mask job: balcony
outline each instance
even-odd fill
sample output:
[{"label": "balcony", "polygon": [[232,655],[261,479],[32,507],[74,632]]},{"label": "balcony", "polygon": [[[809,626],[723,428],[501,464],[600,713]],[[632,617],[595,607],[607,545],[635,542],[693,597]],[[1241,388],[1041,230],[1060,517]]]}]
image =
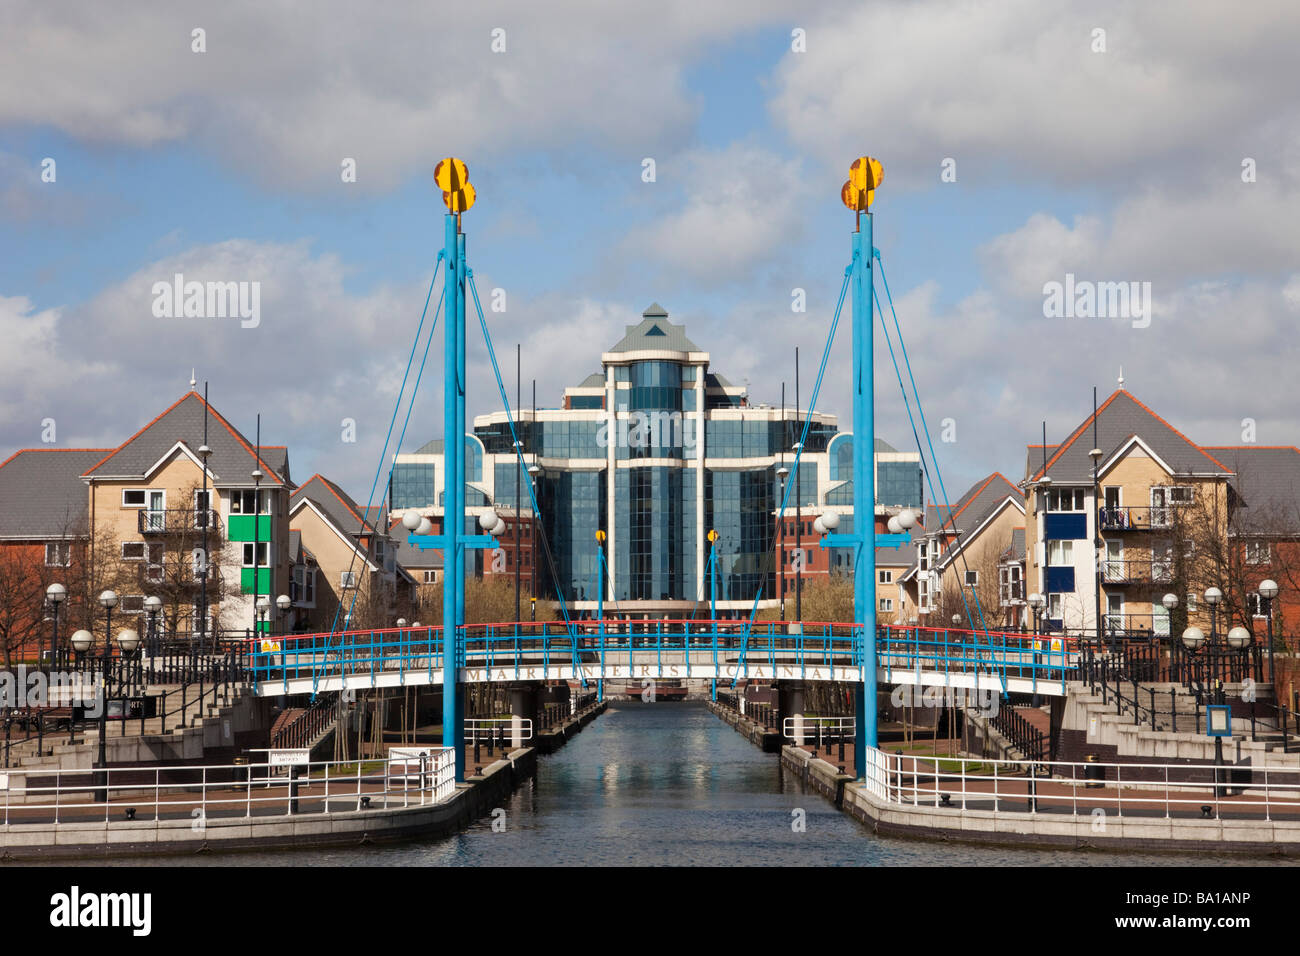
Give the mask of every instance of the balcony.
[{"label": "balcony", "polygon": [[211,531],[220,528],[219,514],[214,510],[177,509],[155,510],[146,509],[138,512],[138,532],[142,534],[175,534],[193,531],[201,531],[206,527]]},{"label": "balcony", "polygon": [[1150,507],[1146,506],[1105,508],[1100,510],[1099,517],[1100,528],[1104,531],[1146,531],[1167,529],[1171,527],[1171,508],[1167,506]]},{"label": "balcony", "polygon": [[1103,561],[1101,567],[1103,584],[1159,584],[1168,583],[1173,580],[1172,566],[1166,561],[1154,561],[1148,558],[1127,560],[1108,559]]},{"label": "balcony", "polygon": [[1132,614],[1108,612],[1103,615],[1102,621],[1103,633],[1110,637],[1149,638],[1153,636],[1169,636],[1169,620],[1167,616],[1159,616],[1151,614]]}]

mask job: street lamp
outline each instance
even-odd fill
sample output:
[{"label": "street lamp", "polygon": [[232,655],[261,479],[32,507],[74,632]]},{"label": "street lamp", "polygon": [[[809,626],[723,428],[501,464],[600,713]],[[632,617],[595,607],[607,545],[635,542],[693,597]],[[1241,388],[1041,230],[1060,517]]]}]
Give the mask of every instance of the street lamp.
[{"label": "street lamp", "polygon": [[[205,385],[204,443],[198,448],[198,454],[202,461],[203,483],[202,502],[203,506],[202,521],[202,562],[199,568],[200,579],[199,636],[200,645],[205,641],[209,615],[207,590],[209,549],[208,532],[212,512],[210,493],[208,489],[208,462],[213,450],[206,444],[207,432],[206,384]],[[191,625],[190,643],[192,649],[194,644],[194,633]]]},{"label": "street lamp", "polygon": [[[1102,572],[1101,555],[1104,546],[1100,526],[1099,464],[1104,452],[1098,447],[1093,447],[1088,454],[1092,461],[1093,507],[1092,515],[1094,531],[1093,537],[1095,614],[1098,642],[1100,642],[1102,622],[1101,602]],[[1094,388],[1094,440],[1096,440],[1096,396]]]},{"label": "street lamp", "polygon": [[1274,670],[1274,641],[1272,633],[1273,627],[1273,601],[1279,593],[1279,586],[1273,579],[1265,579],[1259,586],[1258,592],[1265,601],[1267,621],[1267,645],[1269,657],[1270,671],[1269,677],[1270,683],[1274,683],[1275,679]]},{"label": "street lamp", "polygon": [[1204,591],[1204,599],[1210,607],[1211,617],[1211,629],[1209,637],[1210,673],[1211,682],[1216,678],[1217,670],[1214,656],[1217,634],[1217,606],[1221,603],[1223,595],[1220,589],[1212,586]]},{"label": "street lamp", "polygon": [[1038,592],[1034,592],[1029,594],[1026,600],[1032,611],[1033,617],[1034,635],[1040,634],[1041,620],[1040,615],[1045,604],[1045,600],[1042,594]]},{"label": "street lamp", "polygon": [[256,630],[265,632],[267,629],[262,627],[268,620],[271,603],[268,595],[261,595],[256,599],[255,606]]},{"label": "street lamp", "polygon": [[70,643],[74,652],[75,661],[80,669],[83,657],[93,644],[93,635],[90,631],[83,629],[79,629],[72,634],[70,638]]},{"label": "street lamp", "polygon": [[[534,463],[529,465],[527,470],[530,477],[532,493],[530,497],[530,612],[531,620],[535,622],[536,616],[537,576],[536,546],[537,542],[536,527],[536,508],[534,504],[537,492],[537,479],[543,469]],[[535,403],[535,381],[534,383],[534,405]]]},{"label": "street lamp", "polygon": [[286,621],[288,612],[292,604],[292,600],[288,595],[282,594],[276,598],[276,606],[279,611],[280,623],[280,632],[282,635],[287,633]]},{"label": "street lamp", "polygon": [[53,667],[53,659],[57,653],[58,641],[58,616],[60,604],[65,601],[67,596],[66,588],[63,584],[55,582],[49,585],[46,591],[46,596],[51,607],[53,623],[52,628],[52,637],[50,651],[50,666]]},{"label": "street lamp", "polygon": [[1189,667],[1194,675],[1198,668],[1193,656],[1205,642],[1205,634],[1199,627],[1190,626],[1183,631],[1182,638],[1182,643],[1188,654]]},{"label": "street lamp", "polygon": [[111,660],[111,616],[113,608],[118,604],[118,596],[113,590],[104,590],[97,599],[104,608],[106,613],[106,627],[100,685],[98,755],[96,768],[99,772],[97,776],[97,784],[102,783],[96,790],[96,802],[107,802],[106,748],[108,693],[108,670]]},{"label": "street lamp", "polygon": [[1171,645],[1170,652],[1172,658],[1176,653],[1176,645],[1172,639],[1173,632],[1172,623],[1172,613],[1179,603],[1178,595],[1171,593],[1167,593],[1161,598],[1161,603],[1168,613],[1167,618],[1169,623],[1168,630]]},{"label": "street lamp", "polygon": [[144,606],[148,614],[147,627],[148,646],[151,656],[157,656],[159,649],[159,636],[157,630],[157,616],[162,606],[162,601],[159,597],[150,595],[144,599]]},{"label": "street lamp", "polygon": [[[1249,630],[1239,625],[1229,629],[1226,638],[1228,646],[1235,651],[1244,652],[1252,642],[1252,636]],[[1248,663],[1242,659],[1243,672],[1248,671]],[[1246,654],[1240,653],[1238,659],[1244,658]]]},{"label": "street lamp", "polygon": [[[118,632],[118,644],[121,651],[126,668],[125,672],[126,676],[127,692],[126,696],[130,696],[130,690],[132,684],[130,662],[140,643],[140,636],[136,630],[128,628]],[[125,710],[122,715],[124,720],[126,716]]]},{"label": "street lamp", "polygon": [[[786,522],[782,514],[780,533],[781,562],[780,567],[780,620],[785,621],[785,595],[786,591],[785,576],[786,555],[785,538]],[[786,481],[789,475],[789,469],[782,464],[776,473],[780,481],[780,488],[779,497],[784,504],[785,498]]]}]

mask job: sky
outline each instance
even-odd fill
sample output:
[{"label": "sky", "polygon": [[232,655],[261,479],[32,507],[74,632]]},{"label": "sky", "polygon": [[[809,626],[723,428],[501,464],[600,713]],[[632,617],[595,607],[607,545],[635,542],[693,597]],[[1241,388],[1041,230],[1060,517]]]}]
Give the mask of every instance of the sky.
[{"label": "sky", "polygon": [[[11,0],[0,14],[0,461],[20,447],[116,446],[188,390],[192,371],[218,409],[251,438],[260,413],[264,443],[288,445],[296,480],[322,472],[364,502],[375,480],[444,231],[433,168],[444,155],[465,159],[478,199],[463,221],[479,294],[505,305],[486,317],[512,400],[516,343],[521,344],[525,397],[535,378],[539,406],[554,407],[655,300],[711,355],[712,368],[771,404],[793,393],[797,346],[806,407],[849,256],[853,217],[839,199],[852,159],[869,153],[885,166],[872,209],[875,233],[942,477],[951,497],[994,470],[1020,481],[1028,443],[1060,440],[1124,379],[1125,388],[1200,444],[1300,444],[1300,392],[1292,384],[1300,290],[1300,114],[1296,60],[1300,5],[1265,0],[1242,10],[1203,0],[821,3],[552,0],[546,4],[389,2],[53,4]],[[158,316],[155,282],[257,282],[258,324],[230,317]],[[1145,316],[1052,310],[1047,289],[1068,283],[1133,283],[1150,307]],[[441,327],[413,404],[408,382],[396,429],[410,412],[402,452],[441,435]],[[876,434],[904,451],[916,447],[892,364],[876,334]],[[845,320],[832,346],[818,406],[850,429],[850,328]],[[468,329],[471,415],[501,407],[481,333]]]}]

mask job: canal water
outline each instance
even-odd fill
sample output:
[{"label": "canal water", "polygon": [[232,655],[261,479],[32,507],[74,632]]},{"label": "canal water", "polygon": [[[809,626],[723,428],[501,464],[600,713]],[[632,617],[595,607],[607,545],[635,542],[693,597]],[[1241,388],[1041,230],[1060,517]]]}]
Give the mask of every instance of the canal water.
[{"label": "canal water", "polygon": [[[776,755],[762,753],[698,702],[628,702],[616,701],[556,754],[539,759],[537,774],[502,805],[496,830],[488,817],[456,836],[392,846],[204,855],[185,859],[185,864],[324,866],[373,865],[412,866],[604,865],[886,866],[907,865],[1118,865],[1261,864],[1269,860],[1193,854],[1128,854],[988,848],[876,836],[783,771]],[[113,861],[125,865],[176,864],[176,859],[139,858]]]}]

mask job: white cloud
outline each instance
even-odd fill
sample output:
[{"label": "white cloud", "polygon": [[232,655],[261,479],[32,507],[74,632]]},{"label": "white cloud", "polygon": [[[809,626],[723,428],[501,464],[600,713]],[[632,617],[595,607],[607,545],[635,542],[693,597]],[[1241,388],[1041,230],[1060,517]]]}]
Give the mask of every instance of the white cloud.
[{"label": "white cloud", "polygon": [[[737,143],[722,149],[695,149],[674,160],[671,166],[659,172],[664,179],[685,184],[681,205],[663,213],[648,226],[635,228],[622,245],[618,259],[652,260],[677,282],[683,275],[717,284],[750,276],[756,267],[768,263],[801,237],[806,219],[804,203],[810,193],[798,161],[785,159],[760,147]],[[657,183],[646,188],[672,189]]]},{"label": "white cloud", "polygon": [[[309,10],[245,0],[196,9],[180,5],[108,8],[96,3],[50,6],[31,0],[6,15],[6,34],[16,38],[0,66],[0,123],[50,125],[80,139],[142,147],[183,140],[195,142],[256,177],[282,187],[319,188],[338,183],[342,158],[356,158],[359,189],[392,185],[449,153],[475,160],[520,149],[579,151],[592,147],[625,153],[682,141],[695,113],[681,74],[710,40],[756,28],[779,14],[776,0],[746,3],[743,28],[729,9],[677,0],[647,5],[613,5],[597,0],[564,0],[543,4],[462,3],[454,11],[414,0],[377,6],[334,0],[313,4]],[[205,28],[207,53],[191,52],[191,30]],[[506,53],[491,52],[492,29],[506,30]]]},{"label": "white cloud", "polygon": [[[776,74],[772,112],[794,141],[838,170],[864,150],[884,160],[887,183],[937,183],[943,157],[958,160],[958,183],[985,183],[1027,172],[1038,179],[1125,189],[1133,179],[1167,178],[1178,169],[1212,160],[1234,168],[1241,156],[1277,156],[1300,107],[1291,92],[1295,37],[1300,34],[1300,8],[1285,2],[1256,3],[1247,14],[1211,0],[1158,0],[1134,5],[1113,0],[1064,6],[1028,0],[923,0],[828,10],[808,27],[808,53],[787,54]],[[1092,53],[1092,30],[1105,29],[1107,52]]]}]

